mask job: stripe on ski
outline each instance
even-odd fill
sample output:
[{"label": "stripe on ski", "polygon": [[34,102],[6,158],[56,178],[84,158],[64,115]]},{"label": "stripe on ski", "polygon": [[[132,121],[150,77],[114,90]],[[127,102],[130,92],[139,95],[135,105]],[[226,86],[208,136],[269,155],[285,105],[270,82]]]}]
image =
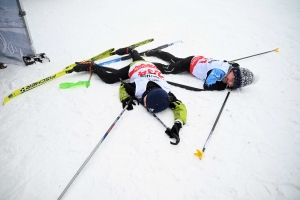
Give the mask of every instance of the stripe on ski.
[{"label": "stripe on ski", "polygon": [[[131,57],[132,56],[128,55],[126,56],[125,56],[117,58],[107,61],[100,63],[96,64],[99,66],[107,65],[113,63],[126,60],[130,59]],[[151,50],[158,50],[163,49],[178,43],[182,43],[182,40],[179,40],[168,44],[162,45],[153,49],[147,50],[140,53],[141,56],[142,54],[142,57],[144,53],[146,53]]]},{"label": "stripe on ski", "polygon": [[[76,65],[75,63],[66,67],[61,71],[51,75],[47,77],[35,82],[20,88],[12,92],[12,93],[5,97],[3,104],[4,105],[9,101],[15,97],[28,91],[51,81],[67,74],[67,71],[72,70]],[[116,49],[112,48],[99,54],[95,56],[85,60],[83,61],[95,61],[103,59],[113,55],[115,55],[115,50]],[[127,46],[130,47],[138,47],[149,43],[153,41],[155,39],[151,38],[153,39],[148,39],[138,43],[131,45]]]}]

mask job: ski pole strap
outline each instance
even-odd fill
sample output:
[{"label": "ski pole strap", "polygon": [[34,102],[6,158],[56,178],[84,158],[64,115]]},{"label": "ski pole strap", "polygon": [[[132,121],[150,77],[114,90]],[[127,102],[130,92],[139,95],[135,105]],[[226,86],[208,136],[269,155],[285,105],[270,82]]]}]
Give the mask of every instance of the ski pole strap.
[{"label": "ski pole strap", "polygon": [[89,70],[91,74],[92,72],[92,62],[90,62]]},{"label": "ski pole strap", "polygon": [[87,89],[90,85],[90,81],[93,74],[93,69],[92,68],[93,66],[91,62],[89,68],[90,74],[90,76],[87,82],[86,83],[86,84]]}]

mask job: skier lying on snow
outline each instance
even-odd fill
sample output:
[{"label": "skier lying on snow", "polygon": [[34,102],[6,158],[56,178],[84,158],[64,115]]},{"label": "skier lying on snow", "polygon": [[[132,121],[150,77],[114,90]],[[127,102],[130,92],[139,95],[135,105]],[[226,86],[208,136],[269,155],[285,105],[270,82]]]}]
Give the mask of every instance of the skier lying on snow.
[{"label": "skier lying on snow", "polygon": [[[98,65],[92,62],[80,62],[70,71],[68,73],[74,72],[89,71],[98,75],[105,83],[112,84],[120,81],[120,79],[124,80],[129,79],[129,83],[123,83],[122,81],[119,91],[120,99],[123,109],[132,97],[140,103],[150,112],[155,113],[160,112],[169,107],[173,110],[175,122],[172,128],[165,131],[172,139],[174,133],[179,137],[179,131],[186,122],[187,111],[185,106],[181,101],[176,98],[174,94],[170,92],[170,86],[165,80],[160,70],[152,63],[144,60],[137,51],[130,48],[121,48],[116,51],[116,54],[121,55],[130,54],[133,60],[131,64],[118,70],[110,68],[98,66]],[[134,105],[136,105],[134,101],[130,102],[126,110],[132,110]],[[110,74],[106,71],[112,72]]]},{"label": "skier lying on snow", "polygon": [[210,58],[206,58],[202,56],[190,56],[186,58],[179,58],[169,53],[159,50],[150,51],[144,54],[144,56],[154,56],[163,60],[169,63],[169,65],[165,65],[160,63],[154,63],[163,74],[176,74],[184,72],[189,72],[197,78],[201,80],[205,81],[203,88],[207,90],[223,90],[227,88],[231,89],[235,89],[256,83],[258,80],[258,76],[253,74],[251,71],[245,68],[240,68],[238,63],[217,60]]}]

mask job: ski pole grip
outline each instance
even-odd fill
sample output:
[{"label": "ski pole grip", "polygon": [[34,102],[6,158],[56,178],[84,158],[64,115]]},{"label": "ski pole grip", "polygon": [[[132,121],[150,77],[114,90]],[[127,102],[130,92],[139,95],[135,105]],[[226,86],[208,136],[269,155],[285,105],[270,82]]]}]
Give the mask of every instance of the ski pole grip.
[{"label": "ski pole grip", "polygon": [[130,103],[134,100],[134,97],[130,97],[130,100],[127,102],[126,107],[127,108]]}]

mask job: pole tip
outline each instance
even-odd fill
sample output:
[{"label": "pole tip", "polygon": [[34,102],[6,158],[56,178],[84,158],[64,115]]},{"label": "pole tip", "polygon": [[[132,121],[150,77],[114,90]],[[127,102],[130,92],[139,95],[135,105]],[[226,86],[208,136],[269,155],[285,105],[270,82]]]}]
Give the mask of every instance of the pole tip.
[{"label": "pole tip", "polygon": [[275,51],[278,52],[279,52],[279,48],[276,48]]},{"label": "pole tip", "polygon": [[196,156],[200,158],[201,160],[203,158],[204,152],[197,149],[196,150],[197,152],[193,154]]}]

